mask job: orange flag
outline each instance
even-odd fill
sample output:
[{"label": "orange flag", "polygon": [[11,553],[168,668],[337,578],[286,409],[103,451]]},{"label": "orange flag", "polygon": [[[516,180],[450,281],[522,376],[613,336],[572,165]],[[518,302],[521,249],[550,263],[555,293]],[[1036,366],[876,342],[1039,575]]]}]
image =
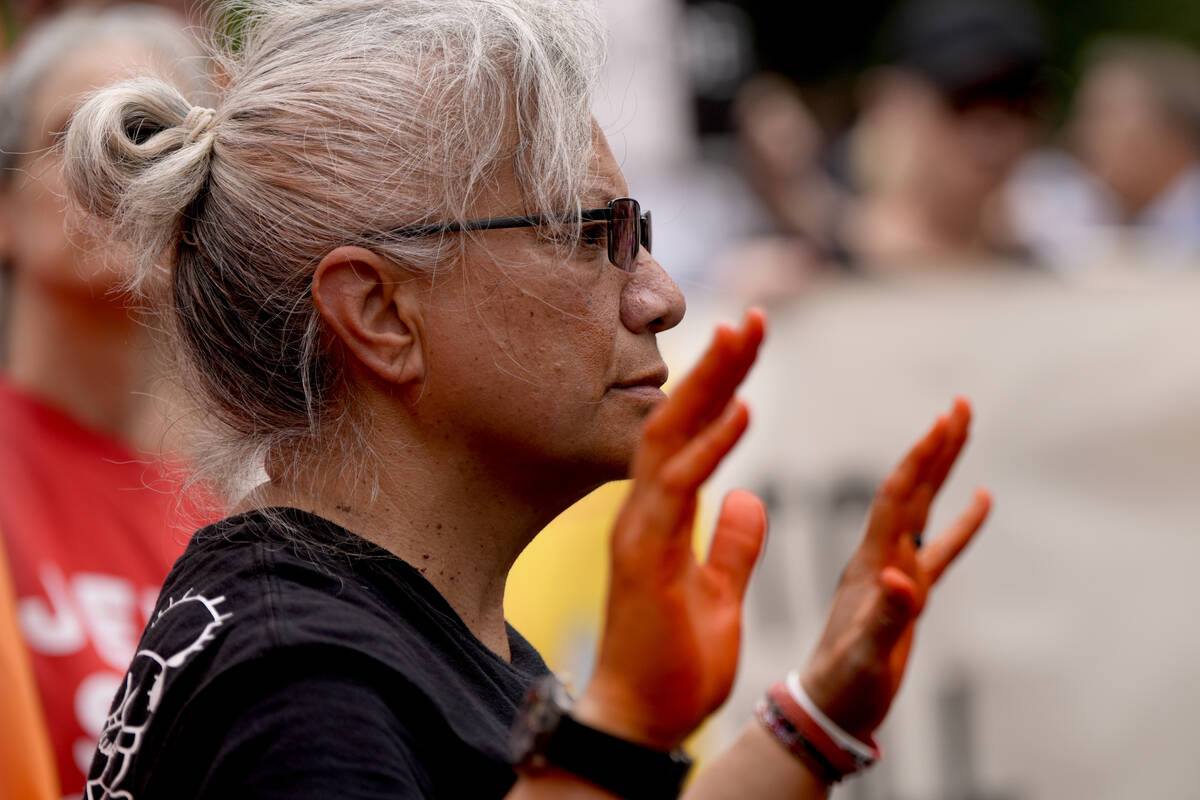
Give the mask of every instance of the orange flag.
[{"label": "orange flag", "polygon": [[15,595],[5,554],[0,545],[0,800],[57,800],[60,796],[49,739],[25,645],[17,623]]}]

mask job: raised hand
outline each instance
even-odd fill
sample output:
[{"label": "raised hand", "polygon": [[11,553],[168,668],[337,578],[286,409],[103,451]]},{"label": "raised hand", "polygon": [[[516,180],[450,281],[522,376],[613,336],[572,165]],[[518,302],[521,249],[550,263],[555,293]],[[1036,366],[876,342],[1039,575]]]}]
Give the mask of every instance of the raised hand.
[{"label": "raised hand", "polygon": [[819,708],[849,732],[865,740],[883,720],[901,683],[913,640],[915,623],[934,584],[971,540],[989,512],[991,500],[986,490],[978,489],[970,506],[942,535],[921,544],[931,502],[940,489],[966,441],[971,415],[969,404],[960,397],[949,414],[941,417],[882,484],[874,501],[863,540],[843,573],[824,632],[802,676],[803,687]]},{"label": "raised hand", "polygon": [[725,700],[733,683],[740,642],[742,598],[765,534],[766,518],[762,502],[746,491],[732,492],[724,501],[706,561],[697,561],[691,545],[698,489],[738,441],[749,423],[748,409],[733,395],[752,365],[764,335],[765,319],[761,311],[751,310],[739,328],[720,326],[701,361],[645,423],[642,440],[632,467],[633,488],[617,519],[612,538],[612,575],[605,621],[594,676],[574,709],[576,717],[612,733],[664,749],[674,747]]}]

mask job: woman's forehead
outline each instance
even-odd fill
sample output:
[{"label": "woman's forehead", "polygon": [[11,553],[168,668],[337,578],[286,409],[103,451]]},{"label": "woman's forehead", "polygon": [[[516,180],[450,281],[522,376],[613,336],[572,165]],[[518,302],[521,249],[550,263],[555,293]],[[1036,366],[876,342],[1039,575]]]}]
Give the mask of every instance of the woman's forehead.
[{"label": "woman's forehead", "polygon": [[[585,183],[580,194],[580,203],[583,208],[601,208],[617,197],[628,196],[629,191],[625,177],[602,131],[593,123],[593,148]],[[506,216],[518,213],[524,206],[525,196],[522,183],[512,162],[507,160],[500,167],[495,180],[484,194],[478,196],[473,204],[472,215],[478,217]],[[543,213],[558,209],[539,209]]]},{"label": "woman's forehead", "polygon": [[592,167],[589,171],[588,181],[581,200],[584,207],[603,207],[614,198],[628,196],[629,190],[624,176],[601,129],[593,121],[593,160]]}]

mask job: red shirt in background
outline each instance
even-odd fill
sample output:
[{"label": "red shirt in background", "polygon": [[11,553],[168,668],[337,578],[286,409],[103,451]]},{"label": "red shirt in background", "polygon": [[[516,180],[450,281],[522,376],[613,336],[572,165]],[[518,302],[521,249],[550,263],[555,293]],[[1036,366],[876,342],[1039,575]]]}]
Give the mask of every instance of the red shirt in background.
[{"label": "red shirt in background", "polygon": [[11,568],[20,627],[26,641],[47,722],[64,795],[81,795],[98,735],[165,576],[198,523],[179,502],[178,485],[159,464],[150,463],[113,438],[90,430],[37,398],[0,379],[0,531]]}]

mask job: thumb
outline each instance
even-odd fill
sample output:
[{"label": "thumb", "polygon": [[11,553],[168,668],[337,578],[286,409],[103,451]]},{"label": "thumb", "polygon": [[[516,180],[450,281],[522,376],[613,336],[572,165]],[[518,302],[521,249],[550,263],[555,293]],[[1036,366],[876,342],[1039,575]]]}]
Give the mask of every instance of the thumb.
[{"label": "thumb", "polygon": [[734,589],[739,600],[743,597],[752,571],[762,547],[766,535],[767,521],[765,506],[759,498],[746,490],[736,490],[725,496],[719,516],[705,567],[723,576]]},{"label": "thumb", "polygon": [[919,612],[919,604],[916,584],[906,573],[894,567],[888,567],[881,572],[878,579],[878,593],[871,607],[867,639],[882,653],[889,652],[901,638]]}]

